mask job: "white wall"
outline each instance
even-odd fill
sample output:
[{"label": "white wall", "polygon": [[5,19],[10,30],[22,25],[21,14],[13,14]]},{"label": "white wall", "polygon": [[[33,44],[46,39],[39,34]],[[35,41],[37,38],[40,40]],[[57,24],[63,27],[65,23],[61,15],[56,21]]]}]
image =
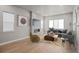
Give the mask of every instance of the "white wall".
[{"label": "white wall", "polygon": [[79,9],[77,12],[77,23],[76,27],[77,27],[76,31],[77,37],[76,35],[77,39],[76,37],[77,41],[78,46],[77,44],[78,51],[79,53]]},{"label": "white wall", "polygon": [[[29,12],[24,9],[19,8],[14,6],[6,6],[8,5],[4,6],[6,5],[2,6],[4,5],[0,6],[0,11],[6,11],[4,12],[14,13],[15,14],[14,25],[14,31],[12,32],[3,32],[1,31],[0,34],[0,43],[1,43],[14,40],[22,38],[29,36],[29,16]],[[27,25],[22,27],[19,27],[17,24],[17,19],[18,21],[17,15],[27,16],[26,17],[28,18],[27,21]],[[3,30],[2,25],[3,23],[2,14],[0,14],[0,30],[1,30]]]},{"label": "white wall", "polygon": [[[79,6],[75,6],[74,11],[73,11],[73,15],[75,15],[75,16],[73,16],[73,21],[77,24],[73,24],[74,27],[75,27],[75,30],[74,30],[75,31],[75,35],[76,35],[76,42],[75,42],[76,43],[77,52],[79,52]],[[77,11],[74,13],[75,10]],[[75,14],[76,14],[76,15]],[[76,18],[76,19],[75,19]],[[76,22],[75,22],[76,21]]]},{"label": "white wall", "polygon": [[[52,16],[44,17],[44,32],[46,33],[49,28],[49,20],[53,19],[51,20],[55,19],[53,20],[58,19],[64,19],[64,20],[65,25],[64,23],[65,27],[64,25],[65,29],[68,29],[68,31],[72,30],[73,28],[73,24],[72,26],[73,22],[72,24],[73,20],[73,17],[72,19],[73,15],[72,13],[67,13],[65,14],[56,15]],[[70,24],[71,22],[71,26]]]},{"label": "white wall", "polygon": [[74,6],[73,13],[73,28],[74,40],[75,46],[77,50],[78,43],[77,42],[77,25],[76,27],[77,23],[77,15],[75,7]]}]

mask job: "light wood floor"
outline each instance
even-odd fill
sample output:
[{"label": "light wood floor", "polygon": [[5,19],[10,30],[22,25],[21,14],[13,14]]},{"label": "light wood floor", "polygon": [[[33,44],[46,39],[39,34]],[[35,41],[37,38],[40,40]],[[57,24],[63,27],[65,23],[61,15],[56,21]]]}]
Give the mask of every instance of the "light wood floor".
[{"label": "light wood floor", "polygon": [[20,40],[22,41],[12,43],[5,45],[1,46],[0,48],[0,52],[11,53],[9,52],[18,53],[71,53],[75,52],[75,50],[74,46],[71,45],[67,42],[66,41],[63,45],[60,39],[58,39],[58,40],[53,42],[49,41],[45,41],[41,36],[41,39],[39,43],[33,43],[29,40],[31,39]]}]

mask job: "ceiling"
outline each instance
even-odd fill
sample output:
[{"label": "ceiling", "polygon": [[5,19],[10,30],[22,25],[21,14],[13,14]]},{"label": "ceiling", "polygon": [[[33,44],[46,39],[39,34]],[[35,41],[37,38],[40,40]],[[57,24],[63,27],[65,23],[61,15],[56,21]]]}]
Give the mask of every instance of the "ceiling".
[{"label": "ceiling", "polygon": [[47,16],[59,14],[72,12],[74,7],[74,5],[16,5],[19,7],[24,8],[28,10],[32,11],[39,14],[43,16]]}]

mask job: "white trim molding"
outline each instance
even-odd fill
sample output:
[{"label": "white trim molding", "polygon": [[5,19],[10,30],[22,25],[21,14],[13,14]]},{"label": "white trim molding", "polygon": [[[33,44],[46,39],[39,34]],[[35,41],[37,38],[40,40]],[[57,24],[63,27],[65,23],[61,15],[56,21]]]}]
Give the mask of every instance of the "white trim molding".
[{"label": "white trim molding", "polygon": [[26,37],[14,40],[1,43],[0,42],[0,46],[4,45],[15,42],[22,40],[29,38],[31,37],[29,36]]}]

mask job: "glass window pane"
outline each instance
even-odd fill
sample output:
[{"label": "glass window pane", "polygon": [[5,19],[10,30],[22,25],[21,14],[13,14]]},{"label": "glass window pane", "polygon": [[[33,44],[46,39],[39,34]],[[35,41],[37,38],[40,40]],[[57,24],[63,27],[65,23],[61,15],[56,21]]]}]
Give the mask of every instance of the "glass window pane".
[{"label": "glass window pane", "polygon": [[41,28],[43,28],[43,20],[41,20]]},{"label": "glass window pane", "polygon": [[57,29],[59,28],[59,20],[54,20],[54,28]]},{"label": "glass window pane", "polygon": [[64,29],[64,19],[60,19],[59,22],[59,29]]},{"label": "glass window pane", "polygon": [[49,20],[49,28],[52,28],[53,26],[53,20]]}]

